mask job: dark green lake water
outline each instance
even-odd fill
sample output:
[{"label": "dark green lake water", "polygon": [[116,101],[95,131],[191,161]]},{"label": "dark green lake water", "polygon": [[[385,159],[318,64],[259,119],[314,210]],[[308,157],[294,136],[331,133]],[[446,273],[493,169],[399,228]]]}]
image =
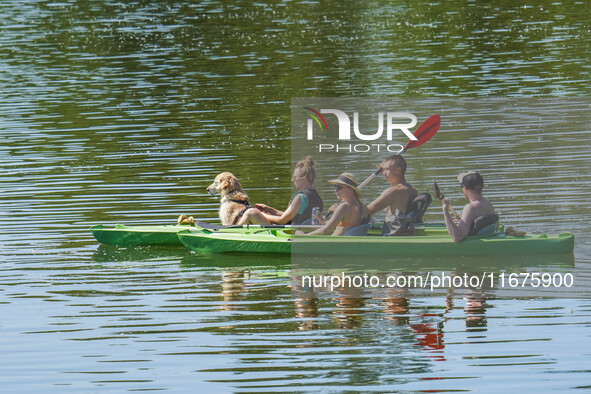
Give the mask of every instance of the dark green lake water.
[{"label": "dark green lake water", "polygon": [[[408,154],[408,177],[419,190],[428,190],[435,178],[458,208],[463,204],[455,177],[459,170],[476,168],[486,174],[487,192],[506,225],[533,232],[572,232],[576,236],[574,256],[480,261],[487,270],[571,272],[582,287],[591,286],[591,222],[589,121],[591,10],[588,2],[343,2],[284,1],[246,4],[240,2],[136,1],[3,1],[0,5],[0,137],[0,377],[2,390],[10,393],[164,390],[173,392],[398,391],[584,391],[589,388],[589,331],[591,303],[581,292],[558,298],[526,297],[500,298],[494,292],[426,294],[399,290],[386,295],[332,293],[319,298],[296,297],[292,291],[289,256],[199,256],[180,248],[120,249],[98,245],[87,229],[93,224],[173,224],[180,212],[215,221],[219,202],[204,191],[218,172],[235,172],[252,199],[281,208],[289,201],[291,164],[290,104],[293,97],[379,97],[428,99],[449,110],[436,139]],[[328,202],[333,200],[328,180],[343,170],[344,160],[323,160],[317,188]],[[489,121],[503,112],[488,100],[493,95],[516,108],[496,124]],[[352,170],[360,180],[372,173],[373,157]],[[363,193],[369,199],[384,189],[384,180],[375,180]],[[434,202],[426,220],[441,221],[440,207]],[[439,263],[452,269],[462,262],[453,259]],[[474,109],[488,107],[487,122]],[[404,262],[393,258],[392,269]],[[534,116],[542,108],[548,116]]]}]

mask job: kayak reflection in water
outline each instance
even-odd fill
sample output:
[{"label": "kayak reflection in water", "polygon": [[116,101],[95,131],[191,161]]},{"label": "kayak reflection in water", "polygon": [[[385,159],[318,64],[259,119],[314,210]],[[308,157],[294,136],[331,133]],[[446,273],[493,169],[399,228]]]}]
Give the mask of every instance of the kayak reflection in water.
[{"label": "kayak reflection in water", "polygon": [[313,186],[316,175],[314,167],[314,162],[309,155],[305,159],[297,163],[291,180],[298,191],[291,199],[285,211],[281,211],[264,204],[255,204],[255,208],[248,209],[237,224],[265,224],[263,225],[276,224],[280,225],[287,224],[301,224],[305,221],[311,218],[313,208],[323,209],[323,201]]},{"label": "kayak reflection in water", "polygon": [[491,225],[495,225],[498,221],[498,217],[495,212],[492,203],[485,198],[482,193],[484,182],[482,177],[478,172],[471,171],[459,174],[458,179],[462,187],[463,194],[470,202],[464,206],[460,217],[452,218],[449,211],[451,206],[451,201],[445,197],[442,201],[443,212],[446,226],[451,237],[454,242],[460,242],[469,235],[476,235],[482,230]]},{"label": "kayak reflection in water", "polygon": [[328,181],[334,185],[335,193],[338,199],[344,200],[338,206],[329,220],[326,222],[321,218],[317,219],[324,226],[307,234],[312,235],[326,235],[331,234],[335,236],[345,235],[348,230],[361,224],[365,224],[369,223],[370,215],[367,207],[364,203],[360,201],[361,192],[358,188],[358,183],[355,177],[349,173],[343,173],[336,179]]}]

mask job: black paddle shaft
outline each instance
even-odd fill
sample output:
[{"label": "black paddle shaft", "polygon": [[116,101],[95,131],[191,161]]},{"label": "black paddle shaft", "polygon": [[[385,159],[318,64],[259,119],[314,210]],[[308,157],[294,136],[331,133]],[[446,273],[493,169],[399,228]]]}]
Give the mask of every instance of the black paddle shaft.
[{"label": "black paddle shaft", "polygon": [[[433,182],[433,187],[434,197],[437,199],[442,200],[445,198],[443,194],[441,192],[436,182],[434,180]],[[460,217],[460,216],[450,204],[449,207],[452,212],[456,217]]]}]

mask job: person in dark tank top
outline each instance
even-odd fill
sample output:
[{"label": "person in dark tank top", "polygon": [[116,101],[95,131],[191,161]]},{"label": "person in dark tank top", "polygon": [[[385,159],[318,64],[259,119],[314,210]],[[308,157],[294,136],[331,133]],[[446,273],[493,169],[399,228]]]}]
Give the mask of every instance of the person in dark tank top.
[{"label": "person in dark tank top", "polygon": [[297,163],[292,177],[292,181],[298,192],[293,195],[287,207],[284,212],[264,204],[255,204],[255,208],[251,208],[246,211],[238,224],[301,224],[311,218],[313,208],[318,207],[321,211],[323,208],[323,201],[313,186],[316,175],[313,159],[309,156]]}]

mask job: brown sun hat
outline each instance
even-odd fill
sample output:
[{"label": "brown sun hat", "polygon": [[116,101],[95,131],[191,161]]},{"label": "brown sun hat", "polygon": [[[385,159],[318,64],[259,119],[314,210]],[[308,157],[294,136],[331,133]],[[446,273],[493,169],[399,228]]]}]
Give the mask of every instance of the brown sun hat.
[{"label": "brown sun hat", "polygon": [[358,197],[361,197],[361,192],[358,187],[358,183],[354,175],[350,173],[342,173],[337,179],[329,180],[328,182],[332,184],[338,184],[347,186],[353,189],[356,193]]}]

